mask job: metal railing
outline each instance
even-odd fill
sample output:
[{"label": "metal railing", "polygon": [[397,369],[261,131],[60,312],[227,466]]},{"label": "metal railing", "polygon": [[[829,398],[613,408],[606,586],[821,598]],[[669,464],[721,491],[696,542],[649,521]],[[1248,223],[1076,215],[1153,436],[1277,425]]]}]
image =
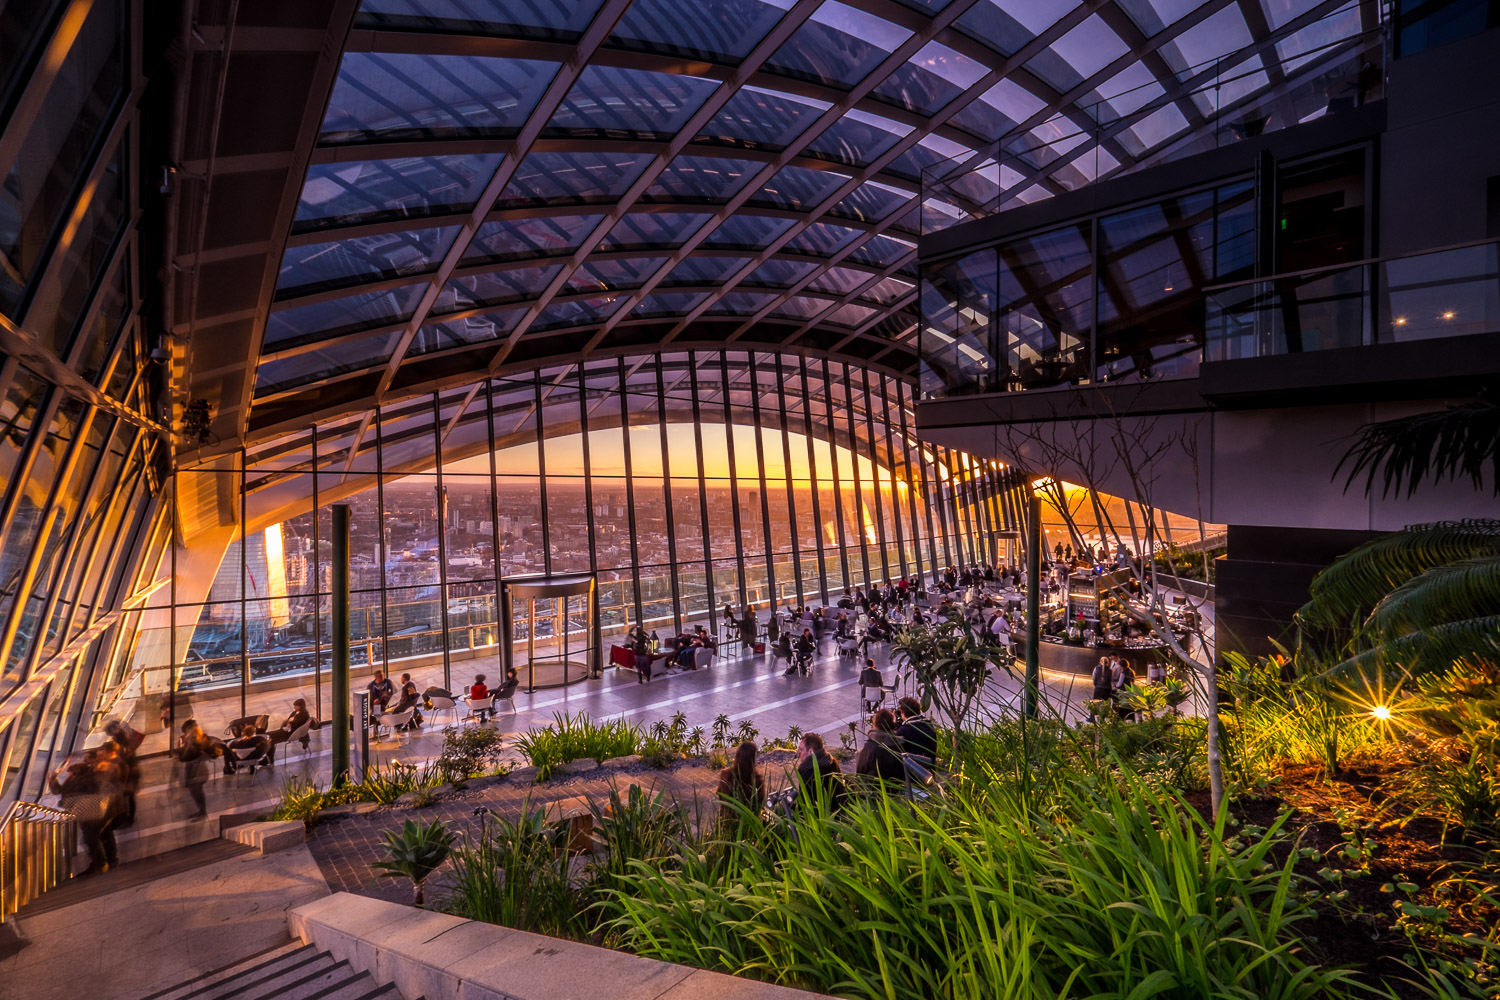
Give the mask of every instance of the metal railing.
[{"label": "metal railing", "polygon": [[71,877],[71,861],[76,841],[76,817],[64,809],[17,801],[10,806],[0,824],[0,922],[45,892]]},{"label": "metal railing", "polygon": [[[1345,30],[1352,21],[1349,6],[1320,20],[1288,29],[1258,45],[1259,55],[1241,53],[1193,65],[1178,75],[1183,83],[1166,90],[1159,80],[1060,113],[1023,133],[1019,128],[989,144],[922,169],[920,230],[925,235],[976,219],[989,217],[1060,191],[1078,190],[1106,177],[1114,177],[1284,129],[1321,116],[1337,114],[1383,98],[1389,31],[1386,23],[1352,34]],[[1264,70],[1263,57],[1279,61],[1283,74],[1273,83]],[[1200,118],[1194,128],[1179,108],[1192,107]],[[1278,53],[1283,44],[1299,50],[1282,60]]]},{"label": "metal railing", "polygon": [[1500,331],[1500,241],[1486,241],[1371,259],[1206,287],[1204,362],[1212,362],[1489,333]]}]

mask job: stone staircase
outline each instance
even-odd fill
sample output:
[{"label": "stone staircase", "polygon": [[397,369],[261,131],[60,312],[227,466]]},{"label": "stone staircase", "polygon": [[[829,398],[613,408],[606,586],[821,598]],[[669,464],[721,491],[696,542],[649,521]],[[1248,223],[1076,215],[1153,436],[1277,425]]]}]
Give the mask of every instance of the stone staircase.
[{"label": "stone staircase", "polygon": [[352,970],[347,961],[339,960],[311,945],[292,942],[170,988],[139,998],[143,1000],[405,1000],[393,984],[379,985],[368,973]]}]

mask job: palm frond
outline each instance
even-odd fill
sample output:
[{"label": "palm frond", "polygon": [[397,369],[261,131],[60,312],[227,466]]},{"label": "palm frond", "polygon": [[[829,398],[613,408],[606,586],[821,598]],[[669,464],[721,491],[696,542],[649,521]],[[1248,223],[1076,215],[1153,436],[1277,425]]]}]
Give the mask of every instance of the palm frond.
[{"label": "palm frond", "polygon": [[1423,481],[1437,482],[1447,478],[1468,478],[1479,491],[1487,473],[1496,496],[1500,496],[1500,408],[1483,399],[1421,414],[1363,425],[1357,438],[1334,470],[1335,479],[1347,463],[1351,467],[1344,487],[1347,492],[1363,472],[1366,495],[1373,491],[1377,475],[1382,476],[1382,497],[1404,488],[1409,498]]},{"label": "palm frond", "polygon": [[1314,627],[1341,628],[1354,619],[1363,620],[1380,601],[1393,590],[1434,567],[1472,558],[1500,555],[1500,520],[1473,519],[1462,521],[1417,525],[1371,540],[1345,554],[1315,577],[1309,588],[1311,599],[1296,615],[1301,622]]},{"label": "palm frond", "polygon": [[1490,555],[1466,559],[1432,568],[1397,588],[1379,602],[1365,623],[1364,630],[1374,636],[1386,639],[1438,626],[1447,622],[1500,615],[1500,556]]},{"label": "palm frond", "polygon": [[1448,622],[1422,631],[1410,633],[1376,645],[1330,668],[1323,676],[1333,677],[1366,676],[1396,668],[1413,675],[1444,671],[1458,663],[1471,664],[1500,663],[1500,615]]}]

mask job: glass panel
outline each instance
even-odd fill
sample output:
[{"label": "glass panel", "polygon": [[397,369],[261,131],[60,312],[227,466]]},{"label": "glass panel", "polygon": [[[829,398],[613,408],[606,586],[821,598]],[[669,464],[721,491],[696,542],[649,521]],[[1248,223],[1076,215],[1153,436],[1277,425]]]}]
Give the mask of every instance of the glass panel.
[{"label": "glass panel", "polygon": [[829,0],[818,9],[767,62],[767,68],[775,72],[845,90],[852,89],[892,51],[901,45],[912,34],[909,30],[846,5]]},{"label": "glass panel", "polygon": [[375,140],[473,138],[509,138],[518,132],[558,68],[556,63],[511,58],[346,52],[322,125],[321,143],[351,143]]},{"label": "glass panel", "polygon": [[718,85],[715,81],[681,74],[668,74],[614,67],[591,65],[586,68],[544,130],[544,134],[574,137],[635,138],[671,138]]},{"label": "glass panel", "polygon": [[799,252],[819,256],[830,256],[861,234],[861,230],[820,222],[811,225],[784,245],[783,249],[789,252]]},{"label": "glass panel", "polygon": [[417,157],[310,165],[298,206],[295,225],[297,231],[399,218],[420,218],[429,215],[462,212],[471,209],[502,159],[500,155],[458,155],[450,156]]},{"label": "glass panel", "polygon": [[675,285],[704,285],[717,284],[729,275],[736,272],[745,266],[747,262],[746,258],[730,257],[702,257],[692,256],[680,262],[660,284],[664,286]]},{"label": "glass panel", "polygon": [[459,263],[498,262],[536,257],[569,255],[603,219],[603,215],[582,215],[529,219],[518,219],[483,223]]},{"label": "glass panel", "polygon": [[600,260],[585,264],[579,268],[564,286],[565,293],[613,290],[639,288],[668,259],[663,257],[633,257],[625,260]]},{"label": "glass panel", "polygon": [[282,260],[277,289],[278,297],[288,298],[317,291],[422,273],[434,269],[452,242],[460,227],[426,228],[312,244],[288,247]]},{"label": "glass panel", "polygon": [[763,249],[793,225],[793,220],[785,218],[774,218],[736,213],[723,220],[704,240],[700,246],[757,251]]},{"label": "glass panel", "polygon": [[736,64],[746,56],[780,19],[790,0],[761,1],[757,0],[634,0],[609,37],[609,45],[639,51]]},{"label": "glass panel", "polygon": [[818,265],[810,262],[773,259],[767,261],[758,267],[741,282],[742,286],[791,287],[804,278],[809,273],[817,269]]},{"label": "glass panel", "polygon": [[561,264],[547,266],[523,268],[461,276],[451,279],[442,290],[432,308],[433,314],[437,315],[532,298],[540,294],[561,269]]},{"label": "glass panel", "polygon": [[868,240],[859,247],[851,251],[845,259],[873,265],[882,268],[888,267],[904,256],[914,253],[916,244],[881,235],[877,235]]},{"label": "glass panel", "polygon": [[987,74],[985,66],[937,42],[929,42],[912,59],[898,67],[872,91],[875,96],[905,109],[925,114],[934,114]]},{"label": "glass panel", "polygon": [[408,350],[408,357],[465,345],[493,342],[501,338],[513,328],[524,313],[525,309],[511,309],[452,320],[425,324],[419,328]]},{"label": "glass panel", "polygon": [[331,344],[278,360],[261,362],[257,367],[255,393],[262,394],[284,390],[299,385],[351,371],[379,366],[388,362],[394,349],[396,334],[388,334],[375,341],[365,338]]},{"label": "glass panel", "polygon": [[732,291],[726,293],[709,307],[707,312],[716,314],[725,313],[739,315],[752,315],[772,302],[776,296],[772,293],[761,293]]},{"label": "glass panel", "polygon": [[852,109],[810,141],[804,149],[804,154],[854,166],[866,166],[911,131],[909,127],[881,117]]},{"label": "glass panel", "polygon": [[886,218],[894,212],[912,203],[915,194],[873,181],[862,184],[828,211],[829,215],[849,218],[865,222],[877,222]]},{"label": "glass panel", "polygon": [[670,249],[681,245],[712,217],[704,214],[662,213],[635,212],[625,215],[610,232],[601,246],[601,250],[642,249]]},{"label": "glass panel", "polygon": [[268,319],[263,348],[268,351],[326,337],[331,337],[408,320],[426,286],[410,285],[387,291],[366,293],[273,311]]},{"label": "glass panel", "polygon": [[396,30],[492,35],[562,42],[577,41],[590,22],[603,0],[550,0],[522,3],[511,0],[363,0],[357,20],[359,25]]},{"label": "glass panel", "polygon": [[658,293],[645,296],[635,308],[631,315],[642,318],[686,314],[696,307],[707,297],[708,293]]},{"label": "glass panel", "polygon": [[561,327],[584,326],[607,319],[624,300],[623,296],[609,295],[568,302],[556,302],[542,310],[532,325],[530,330],[542,330]]},{"label": "glass panel", "polygon": [[880,310],[852,303],[841,306],[825,318],[824,322],[852,329],[860,327],[879,314]]},{"label": "glass panel", "polygon": [[709,203],[726,202],[764,167],[760,162],[716,157],[681,155],[672,160],[642,196],[643,201]]},{"label": "glass panel", "polygon": [[755,150],[780,151],[798,136],[830,106],[826,102],[755,87],[746,86],[737,91],[711,119],[694,138],[695,142],[737,146]]},{"label": "glass panel", "polygon": [[48,255],[52,232],[72,207],[74,188],[92,160],[96,142],[110,120],[125,85],[121,46],[123,5],[103,3],[92,5],[65,56],[29,130],[18,147],[20,153],[0,183],[0,254],[6,259],[0,269],[0,310],[13,317],[30,279]]},{"label": "glass panel", "polygon": [[822,171],[793,166],[788,166],[781,169],[763,188],[748,199],[747,204],[754,206],[805,211],[814,208],[851,178],[846,175],[831,171]]},{"label": "glass panel", "polygon": [[833,304],[831,300],[807,296],[797,295],[792,296],[777,304],[771,311],[771,315],[786,317],[802,320],[810,320],[827,309]]},{"label": "glass panel", "polygon": [[524,159],[496,203],[496,209],[540,205],[576,205],[615,202],[626,191],[652,158],[645,154],[624,154],[568,152],[564,153],[532,153]]}]

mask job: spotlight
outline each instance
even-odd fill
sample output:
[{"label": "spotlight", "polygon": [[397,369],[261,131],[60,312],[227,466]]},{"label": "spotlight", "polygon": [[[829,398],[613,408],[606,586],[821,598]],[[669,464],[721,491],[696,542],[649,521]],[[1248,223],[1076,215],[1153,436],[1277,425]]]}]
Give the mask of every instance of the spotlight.
[{"label": "spotlight", "polygon": [[1385,721],[1391,719],[1391,713],[1389,708],[1384,705],[1376,705],[1371,709],[1369,714],[1377,720]]}]

